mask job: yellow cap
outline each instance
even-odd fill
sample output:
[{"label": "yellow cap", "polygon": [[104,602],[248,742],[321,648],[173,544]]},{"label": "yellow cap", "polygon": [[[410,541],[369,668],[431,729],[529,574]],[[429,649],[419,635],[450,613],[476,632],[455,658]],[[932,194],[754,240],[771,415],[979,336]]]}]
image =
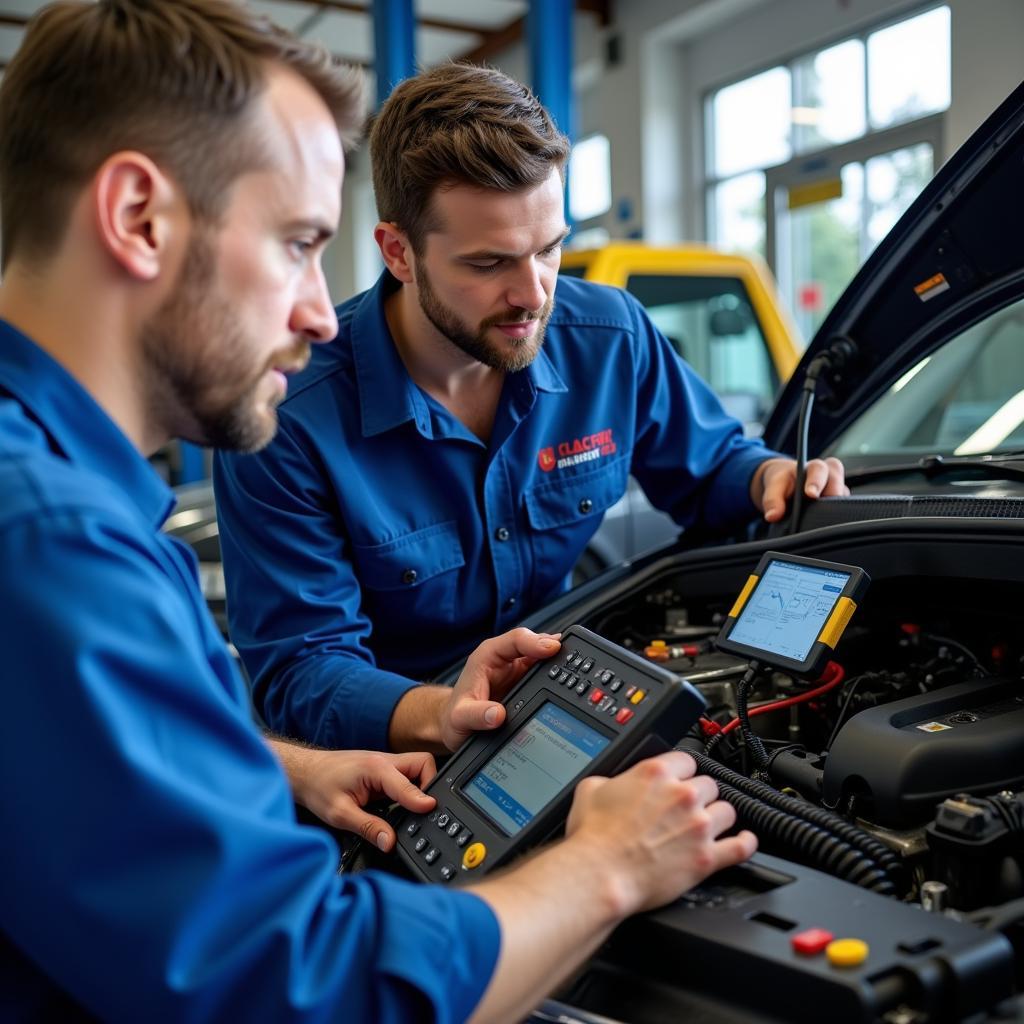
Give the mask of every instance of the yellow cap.
[{"label": "yellow cap", "polygon": [[663,648],[667,646],[666,641],[662,640],[653,640],[651,644],[652,647],[656,647]]},{"label": "yellow cap", "polygon": [[462,863],[464,868],[471,870],[479,866],[485,860],[486,854],[486,847],[482,842],[477,842],[470,845],[464,852]]},{"label": "yellow cap", "polygon": [[838,967],[851,967],[858,966],[865,962],[869,954],[869,947],[865,941],[853,938],[833,940],[826,948],[826,956],[832,965]]}]

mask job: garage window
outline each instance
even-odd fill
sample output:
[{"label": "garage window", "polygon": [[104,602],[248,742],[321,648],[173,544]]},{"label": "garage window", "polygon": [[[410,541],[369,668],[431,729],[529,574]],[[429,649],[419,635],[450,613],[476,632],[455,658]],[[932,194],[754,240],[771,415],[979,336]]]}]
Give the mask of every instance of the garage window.
[{"label": "garage window", "polygon": [[812,335],[857,268],[930,179],[941,151],[941,113],[950,103],[950,12],[947,6],[933,6],[907,18],[878,26],[711,92],[705,104],[707,234],[712,241],[726,249],[756,252],[768,261],[805,337]]}]

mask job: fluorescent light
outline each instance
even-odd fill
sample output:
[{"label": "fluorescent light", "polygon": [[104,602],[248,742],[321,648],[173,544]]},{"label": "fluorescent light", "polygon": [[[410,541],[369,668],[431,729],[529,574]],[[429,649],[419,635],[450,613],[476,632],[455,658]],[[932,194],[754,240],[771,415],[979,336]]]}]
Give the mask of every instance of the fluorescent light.
[{"label": "fluorescent light", "polygon": [[970,455],[986,453],[997,447],[1024,421],[1024,390],[1021,390],[1005,403],[954,451],[954,455]]},{"label": "fluorescent light", "polygon": [[931,356],[927,356],[908,371],[895,382],[891,389],[893,393],[898,393],[930,362]]}]

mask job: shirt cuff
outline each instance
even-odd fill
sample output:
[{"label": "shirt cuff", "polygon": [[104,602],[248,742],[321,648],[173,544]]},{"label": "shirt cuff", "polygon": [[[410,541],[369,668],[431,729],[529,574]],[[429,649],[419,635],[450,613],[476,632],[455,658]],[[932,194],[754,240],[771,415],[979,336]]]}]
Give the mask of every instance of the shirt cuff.
[{"label": "shirt cuff", "polygon": [[389,750],[388,735],[390,723],[396,706],[405,693],[419,685],[416,681],[387,671],[372,669],[365,672],[365,678],[358,681],[359,693],[354,696],[349,687],[338,688],[331,705],[328,719],[329,741],[325,745],[342,749]]},{"label": "shirt cuff", "polygon": [[464,1022],[477,1006],[493,975],[500,950],[501,933],[497,918],[490,906],[473,893],[368,874],[362,877],[381,886],[380,951],[379,970],[410,984],[434,1006],[434,1020],[441,1022]]},{"label": "shirt cuff", "polygon": [[747,448],[732,455],[716,475],[705,506],[711,511],[725,509],[730,510],[729,525],[737,525],[750,521],[760,511],[751,499],[750,490],[753,475],[762,463],[773,458],[787,458],[759,444]]}]

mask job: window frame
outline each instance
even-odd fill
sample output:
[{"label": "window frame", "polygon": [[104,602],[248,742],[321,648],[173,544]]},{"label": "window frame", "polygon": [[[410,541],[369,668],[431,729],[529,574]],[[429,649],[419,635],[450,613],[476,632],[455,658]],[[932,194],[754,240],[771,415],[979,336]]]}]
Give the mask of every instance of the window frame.
[{"label": "window frame", "polygon": [[[716,224],[715,193],[718,186],[741,175],[759,172],[765,174],[765,258],[774,274],[777,270],[775,246],[777,229],[774,223],[774,193],[772,185],[784,179],[798,180],[802,168],[814,163],[819,167],[813,173],[820,178],[822,159],[837,170],[846,163],[859,160],[862,152],[864,160],[909,145],[925,142],[933,145],[934,167],[939,167],[945,161],[944,134],[945,118],[949,107],[883,128],[871,127],[869,99],[870,61],[868,39],[878,32],[942,8],[951,8],[948,0],[924,4],[876,21],[857,31],[840,33],[817,44],[723,81],[705,91],[702,100],[704,159],[703,200],[704,236],[717,245],[721,240],[715,237]],[[862,85],[866,132],[843,143],[828,144],[797,153],[794,146],[795,124],[790,126],[790,159],[777,164],[756,166],[730,174],[717,174],[713,167],[715,136],[714,99],[721,91],[778,67],[784,67],[790,75],[790,110],[795,104],[795,64],[816,54],[852,40],[859,40],[865,49]]]}]

